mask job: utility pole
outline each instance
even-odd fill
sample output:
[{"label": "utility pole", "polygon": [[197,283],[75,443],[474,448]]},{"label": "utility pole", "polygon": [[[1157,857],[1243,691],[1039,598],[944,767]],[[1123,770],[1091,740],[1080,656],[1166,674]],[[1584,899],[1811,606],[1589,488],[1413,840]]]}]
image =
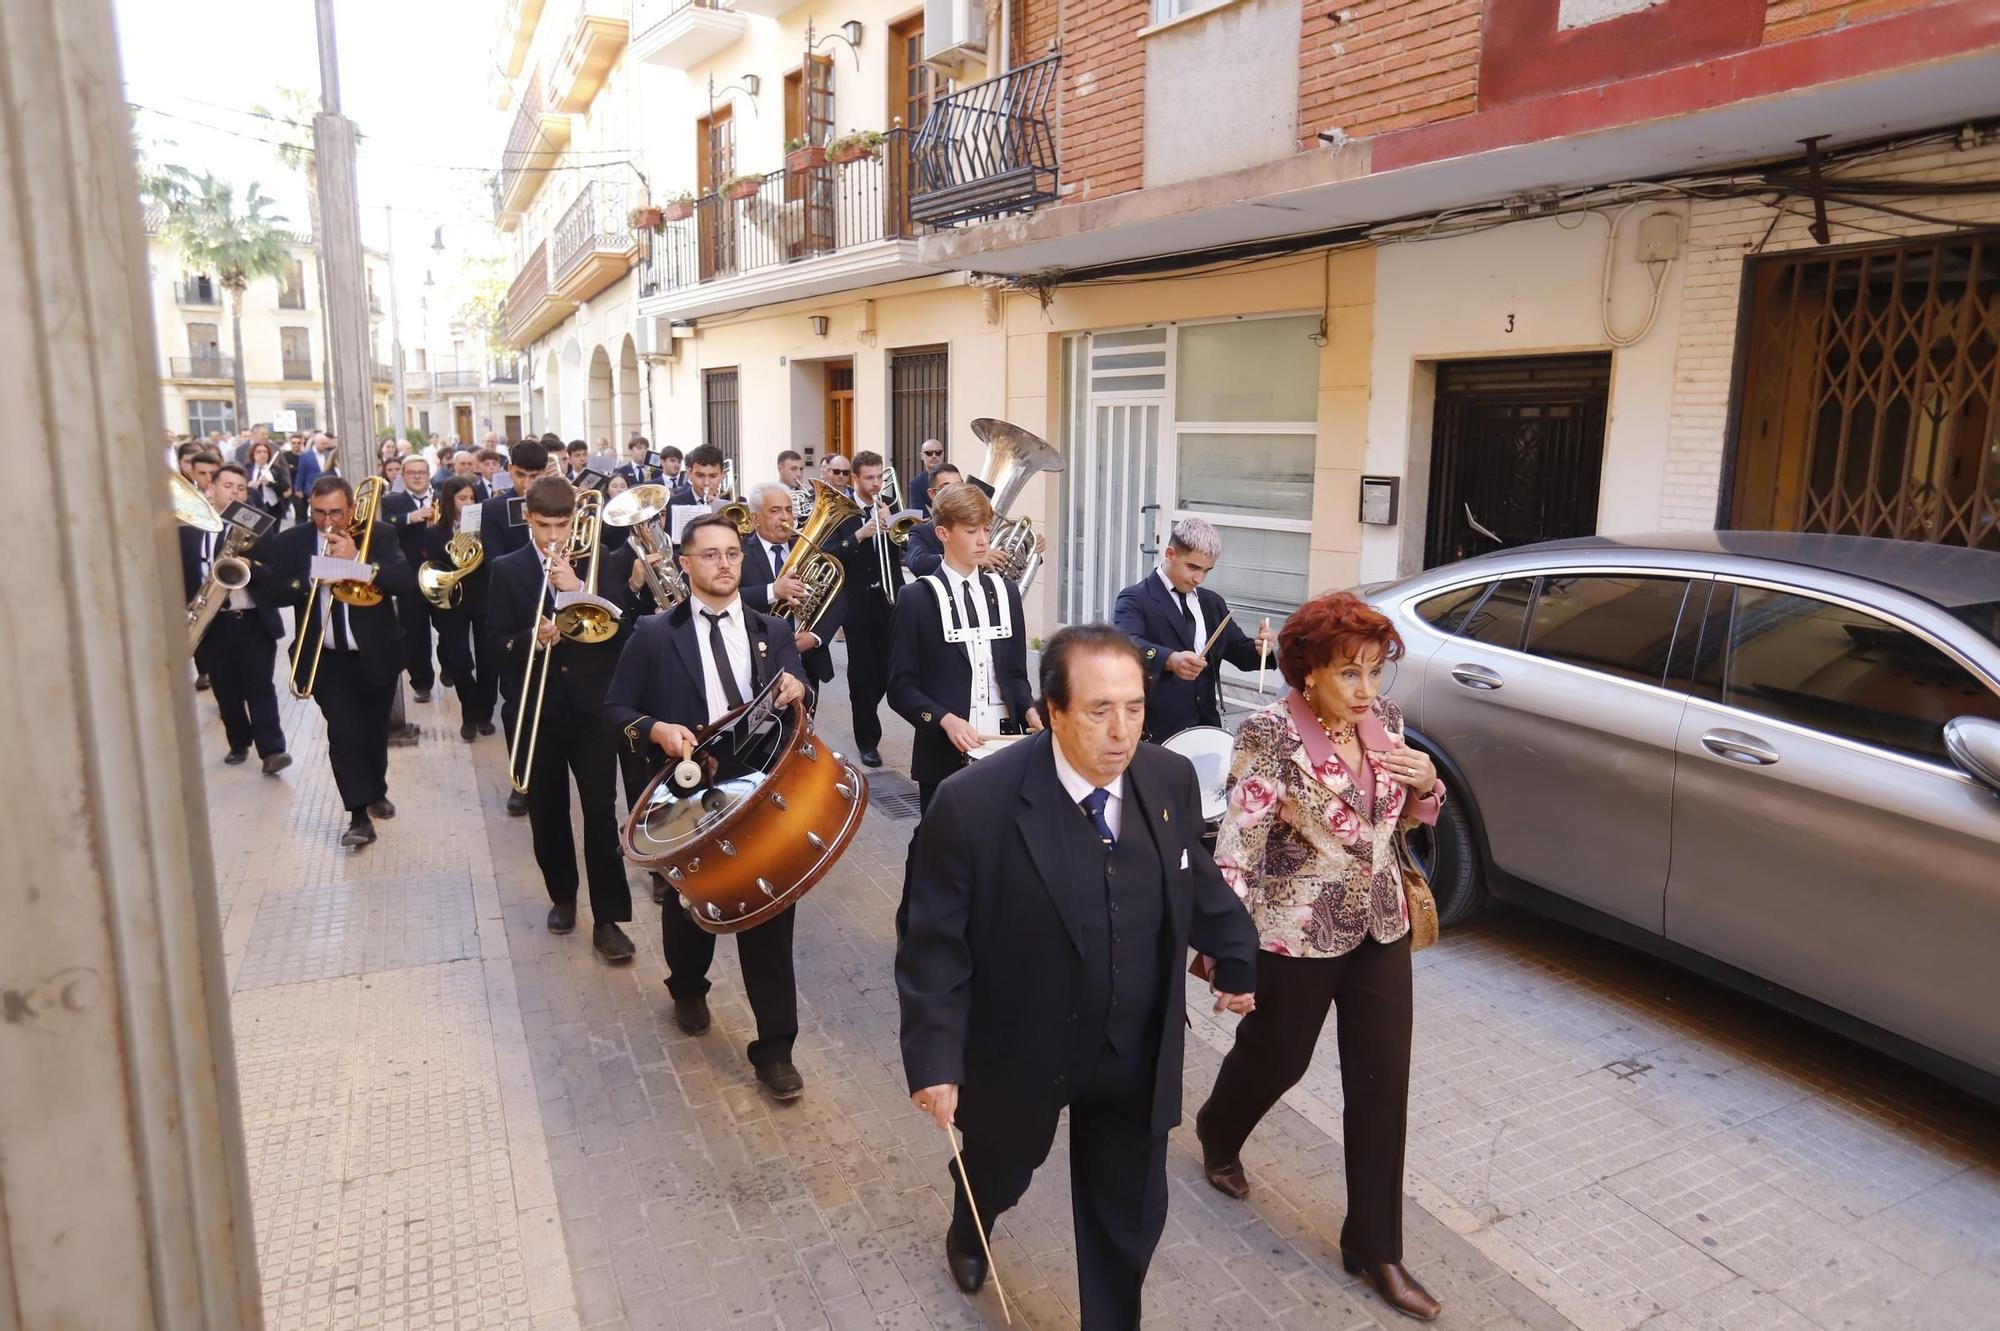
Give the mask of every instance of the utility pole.
[{"label": "utility pole", "polygon": [[375,473],[368,328],[366,313],[366,272],[360,233],[356,170],[356,136],[354,124],[341,114],[333,0],[315,0],[323,109],[314,119],[315,161],[323,224],[322,263],[325,272],[327,337],[332,353],[335,418],[331,425],[339,437],[341,473],[354,482]]},{"label": "utility pole", "polygon": [[[388,236],[386,248],[386,256],[389,291],[389,312],[391,331],[393,434],[400,441],[408,425],[403,347],[400,340],[400,323],[394,263],[393,209],[385,203],[384,212]],[[329,0],[319,0],[324,4]]]}]

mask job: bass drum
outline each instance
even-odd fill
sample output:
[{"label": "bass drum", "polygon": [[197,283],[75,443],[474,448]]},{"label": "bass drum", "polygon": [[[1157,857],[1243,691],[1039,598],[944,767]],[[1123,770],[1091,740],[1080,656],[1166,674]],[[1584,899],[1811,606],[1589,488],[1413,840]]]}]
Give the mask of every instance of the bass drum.
[{"label": "bass drum", "polygon": [[[857,832],[868,804],[868,786],[860,770],[816,737],[802,701],[780,710],[772,701],[773,681],[758,698],[706,730],[688,764],[669,764],[647,784],[625,826],[622,849],[629,860],[666,878],[695,922],[708,933],[725,934],[756,927],[795,903],[825,875]],[[676,782],[676,774],[693,779],[686,787]]]},{"label": "bass drum", "polygon": [[1161,746],[1188,759],[1195,768],[1202,799],[1202,813],[1206,830],[1204,839],[1212,850],[1226,807],[1229,769],[1234,737],[1229,731],[1218,727],[1196,726],[1181,730],[1165,740]]}]

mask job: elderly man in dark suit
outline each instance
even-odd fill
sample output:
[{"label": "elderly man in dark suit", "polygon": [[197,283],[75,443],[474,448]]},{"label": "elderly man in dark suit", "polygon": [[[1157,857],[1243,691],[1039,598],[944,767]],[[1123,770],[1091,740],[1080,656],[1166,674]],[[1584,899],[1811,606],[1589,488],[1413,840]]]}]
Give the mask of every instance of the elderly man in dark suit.
[{"label": "elderly man in dark suit", "polygon": [[1194,769],[1184,758],[1139,741],[1146,696],[1143,661],[1128,637],[1105,625],[1065,628],[1051,639],[1040,662],[1050,732],[1017,743],[945,780],[919,831],[904,889],[905,922],[896,957],[903,1059],[913,1102],[944,1128],[964,1128],[963,1171],[945,1244],[946,1262],[960,1289],[976,1293],[989,1273],[971,1203],[987,1229],[1020,1198],[1051,1147],[1060,1113],[1069,1109],[1071,1184],[1081,1319],[1085,1331],[1138,1327],[1143,1280],[1167,1214],[1166,1138],[1180,1119],[1186,963],[1189,945],[1213,958],[1217,1010],[1250,1011],[1258,939],[1249,917],[1200,843],[1201,803]]},{"label": "elderly man in dark suit", "polygon": [[[781,482],[766,482],[752,488],[748,500],[755,525],[751,534],[741,537],[744,556],[741,589],[746,605],[762,613],[778,616],[781,607],[800,598],[806,589],[798,576],[779,576],[797,538],[793,529],[792,491]],[[834,678],[834,668],[828,642],[840,626],[841,599],[836,597],[811,630],[794,633],[808,681],[809,705],[816,708],[818,688]]]},{"label": "elderly man in dark suit", "polygon": [[[1213,526],[1198,518],[1187,518],[1174,525],[1158,568],[1117,595],[1113,622],[1139,645],[1150,684],[1146,713],[1145,739],[1158,743],[1191,726],[1220,726],[1220,662],[1226,660],[1241,669],[1256,669],[1261,651],[1268,653],[1276,641],[1266,620],[1253,638],[1232,618],[1224,625],[1229,609],[1222,597],[1201,585],[1220,557],[1221,541]],[[1208,656],[1201,651],[1220,625],[1222,633]]]}]

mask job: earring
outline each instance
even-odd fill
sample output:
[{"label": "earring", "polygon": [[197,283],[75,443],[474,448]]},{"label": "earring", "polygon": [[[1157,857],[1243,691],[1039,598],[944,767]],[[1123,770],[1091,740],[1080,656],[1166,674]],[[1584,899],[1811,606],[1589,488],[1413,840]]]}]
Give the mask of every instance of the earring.
[{"label": "earring", "polygon": [[1306,700],[1310,701],[1312,696],[1312,686],[1308,682],[1303,691],[1303,695]]}]

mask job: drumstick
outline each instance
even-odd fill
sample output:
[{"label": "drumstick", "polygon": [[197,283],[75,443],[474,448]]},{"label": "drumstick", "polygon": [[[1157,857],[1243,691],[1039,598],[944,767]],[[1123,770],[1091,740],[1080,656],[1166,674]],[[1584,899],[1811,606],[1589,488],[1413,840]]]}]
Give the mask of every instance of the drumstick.
[{"label": "drumstick", "polygon": [[969,1208],[974,1219],[988,1266],[988,1272],[996,1292],[999,1296],[1005,1323],[1011,1326],[1011,1317],[1008,1301],[998,1274],[989,1241],[972,1194],[956,1135],[951,1125],[945,1124],[944,1130],[951,1145],[960,1185],[964,1188]]},{"label": "drumstick", "polygon": [[1200,653],[1203,658],[1207,657],[1224,630],[1233,618],[1233,611],[1227,613],[1218,624]]},{"label": "drumstick", "polygon": [[1258,691],[1260,697],[1266,693],[1265,683],[1268,645],[1263,635],[1268,629],[1269,624],[1267,616],[1261,623],[1258,642],[1259,652]]}]

